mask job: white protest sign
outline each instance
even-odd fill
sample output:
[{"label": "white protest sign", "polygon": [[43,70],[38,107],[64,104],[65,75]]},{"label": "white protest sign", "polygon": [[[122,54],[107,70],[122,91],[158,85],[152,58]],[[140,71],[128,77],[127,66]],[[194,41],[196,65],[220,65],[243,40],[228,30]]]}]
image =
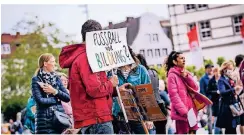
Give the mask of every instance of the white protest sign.
[{"label": "white protest sign", "polygon": [[108,70],[119,67],[127,65],[134,63],[134,61],[128,49],[126,36],[127,28],[122,28],[120,29],[115,29],[98,31],[88,32],[86,35],[86,47],[89,64],[93,72],[96,72]]}]

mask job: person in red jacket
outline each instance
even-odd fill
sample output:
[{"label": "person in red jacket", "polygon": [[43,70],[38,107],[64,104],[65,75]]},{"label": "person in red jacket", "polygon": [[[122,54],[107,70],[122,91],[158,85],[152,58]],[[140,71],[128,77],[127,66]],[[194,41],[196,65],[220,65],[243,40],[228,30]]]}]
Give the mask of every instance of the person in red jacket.
[{"label": "person in red jacket", "polygon": [[[113,76],[108,80],[105,72],[99,72],[93,73],[88,62],[86,50],[86,32],[102,30],[101,24],[94,20],[87,20],[82,26],[81,35],[82,33],[83,43],[65,46],[62,50],[59,58],[60,68],[69,68],[69,87],[71,100],[71,104],[73,113],[74,121],[74,128],[81,128],[80,133],[85,134],[113,134],[112,117],[112,96],[115,91],[114,89],[118,84],[118,80],[117,76]],[[118,89],[125,89],[126,84]]]}]

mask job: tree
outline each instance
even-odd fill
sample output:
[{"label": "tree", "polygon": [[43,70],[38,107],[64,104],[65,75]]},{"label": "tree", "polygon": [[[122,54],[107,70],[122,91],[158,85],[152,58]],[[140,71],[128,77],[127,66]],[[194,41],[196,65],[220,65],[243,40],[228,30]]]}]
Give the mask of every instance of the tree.
[{"label": "tree", "polygon": [[153,68],[157,71],[159,79],[161,79],[165,81],[166,81],[166,71],[164,67],[163,66],[161,67],[154,65]]},{"label": "tree", "polygon": [[211,59],[204,59],[204,65],[210,64],[213,65],[213,63]]},{"label": "tree", "polygon": [[[3,66],[1,91],[2,97],[2,110],[5,116],[8,114],[9,106],[15,106],[17,103],[17,110],[11,110],[14,111],[20,111],[26,103],[31,91],[31,80],[38,66],[38,58],[41,54],[46,53],[52,53],[55,57],[58,63],[58,56],[61,50],[60,48],[55,48],[56,45],[67,44],[71,43],[59,39],[60,34],[61,34],[59,29],[55,27],[54,23],[38,23],[40,22],[37,16],[36,17],[25,20],[18,22],[14,29],[16,31],[26,31],[26,34],[17,41],[11,43],[12,46],[17,44],[18,45],[16,49],[12,55],[7,59],[2,60],[2,66]],[[67,35],[64,37],[69,38]]]},{"label": "tree", "polygon": [[224,57],[218,57],[217,60],[217,64],[221,67],[222,64],[226,61]]},{"label": "tree", "polygon": [[186,66],[186,69],[192,73],[194,73],[194,75],[196,71],[196,67],[193,65],[188,65],[190,66]]}]

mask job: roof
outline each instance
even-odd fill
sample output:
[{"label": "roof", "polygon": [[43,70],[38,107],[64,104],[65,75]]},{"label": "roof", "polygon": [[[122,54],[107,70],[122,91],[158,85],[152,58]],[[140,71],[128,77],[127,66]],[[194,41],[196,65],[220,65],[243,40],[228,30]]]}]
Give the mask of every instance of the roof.
[{"label": "roof", "polygon": [[[126,28],[127,26],[127,41],[128,45],[132,45],[132,44],[136,37],[138,33],[140,24],[140,17],[135,18],[131,17],[127,17],[126,21],[120,22],[121,23],[112,24],[112,22],[109,22],[109,26],[108,26],[103,29],[111,29]],[[166,35],[169,37],[169,33],[170,21],[162,18],[160,19],[164,19],[160,21],[160,23]]]},{"label": "roof", "polygon": [[127,26],[127,41],[128,45],[132,45],[132,44],[138,33],[139,29],[140,17],[136,18],[131,17],[127,17],[127,20],[116,24],[112,24],[112,22],[109,23],[109,26],[108,26],[103,29],[111,29],[126,28]]}]

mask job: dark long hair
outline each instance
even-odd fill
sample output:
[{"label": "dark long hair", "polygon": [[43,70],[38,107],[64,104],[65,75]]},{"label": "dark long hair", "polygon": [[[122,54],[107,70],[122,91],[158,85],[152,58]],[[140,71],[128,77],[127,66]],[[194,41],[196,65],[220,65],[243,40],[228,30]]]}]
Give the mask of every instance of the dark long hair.
[{"label": "dark long hair", "polygon": [[139,61],[137,57],[136,56],[136,55],[130,46],[128,46],[129,51],[132,57],[136,64],[137,63],[139,62]]},{"label": "dark long hair", "polygon": [[165,67],[167,72],[167,76],[170,69],[171,68],[175,66],[175,63],[174,65],[173,60],[176,60],[179,55],[179,54],[183,54],[180,52],[172,51],[165,62]]},{"label": "dark long hair", "polygon": [[147,64],[146,60],[142,54],[137,54],[137,57],[140,62],[140,64],[144,66],[144,68],[145,66],[148,71],[150,69],[148,65]]}]

